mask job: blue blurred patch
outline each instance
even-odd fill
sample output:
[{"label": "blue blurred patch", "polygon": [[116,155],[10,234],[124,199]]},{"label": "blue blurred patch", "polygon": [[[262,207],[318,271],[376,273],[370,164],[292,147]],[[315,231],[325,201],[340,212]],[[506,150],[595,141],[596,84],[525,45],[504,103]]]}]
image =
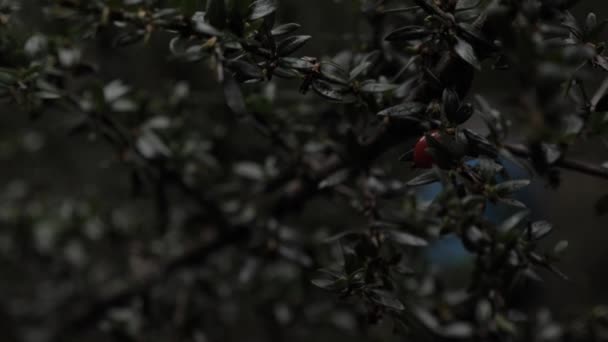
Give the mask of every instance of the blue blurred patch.
[{"label": "blue blurred patch", "polygon": [[426,259],[432,264],[450,268],[457,267],[470,262],[472,259],[472,255],[466,250],[457,236],[453,234],[449,234],[434,242],[427,250],[426,255]]},{"label": "blue blurred patch", "polygon": [[[459,267],[463,265],[472,262],[472,255],[466,250],[457,236],[453,234],[449,234],[434,242],[426,251],[426,257],[429,262],[438,266],[450,268]],[[493,222],[499,222],[511,215],[519,209],[500,204],[496,205],[488,203],[485,210],[484,215],[487,219]],[[430,201],[443,189],[440,183],[434,183],[417,188],[417,195],[421,200]],[[511,178],[515,179],[528,177],[527,173],[516,164],[507,160],[501,160]],[[518,193],[514,198],[532,207],[534,203],[531,189],[525,188]],[[468,164],[472,166],[477,165],[477,160],[471,160]]]}]

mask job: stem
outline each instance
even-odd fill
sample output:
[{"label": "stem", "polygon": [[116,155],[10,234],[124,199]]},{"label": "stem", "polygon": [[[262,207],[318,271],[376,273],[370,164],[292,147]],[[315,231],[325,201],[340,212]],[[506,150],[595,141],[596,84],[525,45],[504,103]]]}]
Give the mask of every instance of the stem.
[{"label": "stem", "polygon": [[[602,166],[578,160],[567,159],[565,158],[561,158],[552,165],[560,168],[569,170],[595,177],[608,180],[608,169],[602,167]],[[529,158],[531,155],[530,151],[523,145],[515,144],[506,144],[503,146],[516,156],[524,158]]]}]

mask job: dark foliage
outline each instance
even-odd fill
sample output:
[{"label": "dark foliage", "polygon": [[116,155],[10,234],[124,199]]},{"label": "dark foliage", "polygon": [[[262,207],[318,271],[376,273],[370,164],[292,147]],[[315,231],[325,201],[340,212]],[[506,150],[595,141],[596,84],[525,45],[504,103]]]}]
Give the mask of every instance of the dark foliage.
[{"label": "dark foliage", "polygon": [[[104,160],[97,172],[111,174],[94,190],[73,198],[40,182],[14,182],[0,194],[2,267],[17,280],[4,286],[0,326],[6,341],[113,341],[328,340],[334,338],[427,341],[608,341],[608,311],[600,306],[571,320],[554,321],[542,305],[522,305],[518,299],[545,277],[568,278],[558,269],[567,241],[548,247],[542,241],[552,232],[552,224],[537,217],[517,195],[531,181],[510,175],[508,164],[559,188],[561,168],[608,180],[608,165],[583,163],[572,151],[581,140],[608,139],[608,65],[602,40],[607,21],[591,13],[580,19],[570,13],[577,0],[354,0],[368,26],[351,50],[341,52],[335,58],[303,56],[302,50],[315,39],[302,24],[279,21],[280,0],[52,0],[24,1],[0,0],[0,92],[5,114],[27,115],[31,124],[51,125],[74,144],[102,153]],[[473,260],[464,283],[454,286],[425,262],[424,253],[433,242],[448,236],[457,237]],[[508,113],[478,94],[473,80],[488,71],[505,73],[514,84],[505,87]],[[144,84],[131,84],[126,74],[158,73],[147,68],[149,59],[163,59],[163,77],[150,76]],[[439,184],[441,189],[429,202],[419,197],[418,186]],[[138,55],[138,64],[117,67],[106,60],[120,60],[127,50]],[[488,207],[506,207],[510,214],[498,219],[488,214]],[[608,212],[606,195],[595,205],[598,215]],[[82,163],[98,168],[99,160],[84,157]],[[69,154],[70,142],[50,157]],[[29,146],[39,146],[36,136],[28,136]],[[72,179],[74,188],[87,185],[80,179]]]}]

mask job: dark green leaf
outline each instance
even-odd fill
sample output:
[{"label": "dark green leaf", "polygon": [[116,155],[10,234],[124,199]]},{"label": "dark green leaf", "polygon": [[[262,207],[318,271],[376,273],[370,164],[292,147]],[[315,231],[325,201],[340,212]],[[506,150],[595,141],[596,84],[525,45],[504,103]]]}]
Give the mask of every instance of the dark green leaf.
[{"label": "dark green leaf", "polygon": [[206,34],[212,36],[220,36],[223,34],[218,29],[214,27],[206,21],[206,17],[205,13],[201,12],[197,12],[192,16],[191,20],[193,24],[194,30],[199,33]]},{"label": "dark green leaf", "polygon": [[459,145],[453,137],[446,135],[439,139],[432,135],[433,134],[426,133],[425,138],[428,144],[427,152],[429,152],[433,157],[434,163],[442,167],[451,167],[455,159],[459,159],[459,155],[463,154],[467,151],[459,152],[458,153],[457,149]]},{"label": "dark green leaf", "polygon": [[425,308],[421,306],[414,308],[413,313],[415,316],[424,326],[432,331],[435,331],[439,326],[439,322],[435,315],[434,315]]},{"label": "dark green leaf", "polygon": [[224,88],[224,93],[227,105],[238,116],[245,116],[248,114],[244,98],[240,88],[237,82],[231,75],[227,73],[223,82]]},{"label": "dark green leaf", "polygon": [[562,25],[567,28],[577,37],[581,38],[583,35],[582,31],[578,24],[578,22],[574,16],[569,12],[565,12],[563,17],[561,20],[561,25]]},{"label": "dark green leaf", "polygon": [[314,91],[321,96],[331,100],[346,103],[351,103],[356,101],[356,97],[347,87],[340,85],[333,84],[322,80],[315,80],[312,85]]},{"label": "dark green leaf", "polygon": [[365,61],[361,63],[356,67],[349,73],[349,80],[353,80],[360,75],[365,73],[367,70],[372,64],[373,63]]},{"label": "dark green leaf", "polygon": [[556,162],[561,158],[563,153],[562,151],[558,145],[554,144],[543,143],[541,146],[542,151],[544,155],[543,156],[548,164],[552,164]]},{"label": "dark green leaf", "polygon": [[449,113],[446,112],[447,119],[454,124],[459,125],[465,122],[473,115],[474,111],[473,105],[470,103],[463,103],[456,111]]},{"label": "dark green leaf", "polygon": [[597,25],[597,16],[595,15],[596,14],[592,12],[587,14],[585,25],[586,24],[585,28],[587,32],[588,31],[593,30]]},{"label": "dark green leaf", "polygon": [[518,200],[511,198],[498,198],[497,201],[504,204],[515,207],[525,209],[528,207],[525,204]]},{"label": "dark green leaf", "polygon": [[280,25],[276,27],[271,30],[271,34],[274,36],[279,36],[291,33],[291,32],[295,31],[301,27],[301,25],[296,23],[288,23],[286,24]]},{"label": "dark green leaf", "polygon": [[406,183],[407,186],[412,186],[410,187],[424,185],[436,182],[440,179],[434,170],[430,170],[414,178]]},{"label": "dark green leaf", "polygon": [[385,38],[385,40],[390,41],[404,41],[415,40],[423,38],[429,36],[432,32],[423,27],[419,26],[406,26],[395,30],[388,34]]},{"label": "dark green leaf", "polygon": [[461,39],[458,39],[456,44],[454,48],[455,53],[465,61],[477,69],[481,71],[481,65],[478,59],[472,46],[467,42]]},{"label": "dark green leaf", "polygon": [[495,50],[496,48],[493,43],[486,39],[480,31],[475,27],[471,25],[464,23],[459,23],[458,26],[460,36],[465,40],[471,44],[491,50]]},{"label": "dark green leaf", "polygon": [[277,7],[274,0],[257,0],[252,3],[250,7],[251,9],[251,13],[249,17],[250,20],[256,20],[267,16],[275,12]]},{"label": "dark green leaf", "polygon": [[121,80],[114,80],[106,85],[103,89],[103,93],[104,99],[107,103],[113,102],[124,96],[129,92],[131,88],[123,83]]},{"label": "dark green leaf", "polygon": [[348,179],[349,174],[349,170],[347,169],[342,169],[335,172],[320,182],[318,187],[321,189],[331,187],[333,187],[342,183]]},{"label": "dark green leaf", "polygon": [[532,223],[531,223],[529,228],[531,236],[533,239],[537,240],[542,238],[548,234],[552,231],[553,227],[549,222],[545,221],[536,221]]},{"label": "dark green leaf", "polygon": [[234,164],[232,169],[235,174],[239,176],[247,179],[260,181],[260,180],[264,179],[265,175],[264,170],[262,166],[254,162],[242,161]]},{"label": "dark green leaf", "polygon": [[282,67],[278,67],[273,70],[273,75],[277,76],[278,77],[288,79],[292,79],[298,77],[298,72],[292,69],[287,69]]},{"label": "dark green leaf", "polygon": [[361,260],[360,260],[358,255],[351,249],[345,249],[343,254],[344,262],[344,270],[346,274],[351,275],[356,272],[361,268]]},{"label": "dark green leaf", "polygon": [[564,240],[560,240],[555,246],[553,250],[554,255],[559,256],[563,254],[568,247],[569,245],[568,241]]},{"label": "dark green leaf", "polygon": [[441,335],[447,338],[460,339],[468,339],[472,337],[474,331],[473,327],[470,323],[466,322],[454,322],[442,327],[441,331]]},{"label": "dark green leaf", "polygon": [[333,235],[322,240],[323,243],[332,243],[342,239],[343,238],[351,236],[355,236],[365,235],[366,231],[350,230],[346,231]]},{"label": "dark green leaf", "polygon": [[485,155],[494,158],[497,154],[497,148],[484,137],[474,132],[469,129],[464,129],[463,131],[469,141],[471,149],[470,153],[475,156],[481,155]]},{"label": "dark green leaf", "polygon": [[311,283],[316,286],[323,289],[330,291],[337,291],[343,289],[348,285],[345,279],[337,279],[317,278],[319,279],[315,279],[311,280]]},{"label": "dark green leaf", "polygon": [[388,238],[395,242],[400,244],[409,246],[420,247],[427,246],[428,242],[424,239],[420,237],[413,235],[403,231],[391,230],[386,231]]},{"label": "dark green leaf", "polygon": [[382,116],[386,116],[394,118],[405,118],[415,116],[421,114],[425,111],[427,106],[425,104],[417,102],[407,102],[382,110],[376,115]]},{"label": "dark green leaf", "polygon": [[482,244],[486,242],[487,238],[485,234],[476,226],[470,226],[464,231],[463,242],[467,246],[471,246],[475,248],[479,248]]},{"label": "dark green leaf", "polygon": [[229,68],[236,72],[238,78],[243,81],[251,79],[260,79],[264,77],[263,71],[257,65],[246,62],[242,60],[235,60],[228,63]]},{"label": "dark green leaf", "polygon": [[397,85],[392,84],[380,83],[366,82],[361,85],[360,90],[361,92],[368,93],[379,93],[391,91],[397,88]]},{"label": "dark green leaf", "polygon": [[0,70],[0,85],[7,86],[14,84],[17,80],[18,79],[14,72],[12,72],[12,70],[5,69],[7,70]]},{"label": "dark green leaf", "polygon": [[345,85],[349,85],[349,77],[347,72],[337,64],[330,61],[324,61],[320,63],[320,72],[323,77],[330,82],[337,83]]},{"label": "dark green leaf", "polygon": [[486,299],[481,299],[477,304],[475,317],[476,317],[478,321],[484,322],[488,322],[491,319],[493,311],[492,304]]},{"label": "dark green leaf", "polygon": [[302,47],[311,37],[306,35],[300,35],[298,36],[293,36],[286,38],[278,43],[277,52],[278,56],[286,56],[294,52]]},{"label": "dark green leaf", "polygon": [[401,302],[393,293],[383,290],[374,289],[372,292],[373,294],[370,296],[373,301],[382,306],[395,310],[400,311],[405,308]]},{"label": "dark green leaf", "polygon": [[504,234],[510,231],[514,228],[518,226],[529,214],[530,213],[526,210],[527,211],[521,211],[514,214],[508,218],[503,221],[498,227],[498,231]]},{"label": "dark green leaf", "polygon": [[518,166],[523,169],[531,176],[534,172],[533,168],[526,162],[519,158],[515,156],[508,150],[504,148],[501,148],[498,152],[500,156],[500,157],[504,158]]},{"label": "dark green leaf", "polygon": [[306,60],[300,58],[292,57],[284,57],[279,60],[279,63],[282,67],[287,68],[295,69],[296,70],[307,71],[311,70],[314,66],[312,63]]},{"label": "dark green leaf", "polygon": [[282,245],[278,249],[278,254],[285,260],[293,262],[304,267],[310,267],[313,262],[310,256],[303,251],[298,249],[291,246]]},{"label": "dark green leaf", "polygon": [[36,96],[41,99],[51,100],[61,98],[61,94],[60,94],[56,92],[48,91],[39,91],[35,93]]},{"label": "dark green leaf", "polygon": [[608,58],[607,60],[604,56],[598,55],[596,55],[594,59],[595,64],[602,68],[604,71],[608,71]]},{"label": "dark green leaf", "polygon": [[144,157],[149,158],[169,157],[171,155],[171,151],[159,136],[150,129],[146,129],[141,133],[136,142],[136,146],[138,150]]},{"label": "dark green leaf", "polygon": [[448,119],[456,114],[456,113],[460,107],[460,100],[458,95],[455,90],[450,88],[446,88],[443,92],[442,97],[442,110],[446,115]]},{"label": "dark green leaf", "polygon": [[520,180],[514,180],[506,181],[501,183],[496,186],[496,189],[499,194],[499,196],[504,196],[504,195],[513,193],[529,185],[530,184],[530,180],[526,179],[522,179]]},{"label": "dark green leaf", "polygon": [[534,281],[541,283],[543,280],[540,275],[536,272],[530,267],[528,267],[522,272],[523,276],[524,276]]}]

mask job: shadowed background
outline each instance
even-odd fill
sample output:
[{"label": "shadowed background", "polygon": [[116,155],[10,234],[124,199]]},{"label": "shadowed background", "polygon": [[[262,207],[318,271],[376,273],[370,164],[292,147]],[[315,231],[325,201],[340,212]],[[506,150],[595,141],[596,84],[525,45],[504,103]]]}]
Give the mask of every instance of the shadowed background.
[{"label": "shadowed background", "polygon": [[[108,203],[125,205],[134,211],[149,207],[147,200],[134,200],[129,197],[129,176],[115,176],[125,172],[120,165],[108,162],[109,149],[100,144],[91,143],[87,136],[67,137],[66,130],[70,124],[70,117],[57,112],[34,121],[11,106],[3,105],[0,110],[0,186],[3,194],[0,213],[12,210],[10,201],[18,201],[34,187],[39,194],[50,193],[54,196],[39,198],[42,204],[26,208],[33,212],[53,210],[53,215],[68,215],[78,209],[80,198],[95,196]],[[608,275],[604,272],[608,263],[608,217],[597,217],[593,209],[596,200],[608,191],[608,182],[563,170],[563,183],[558,189],[551,189],[538,180],[519,195],[519,199],[531,207],[535,218],[549,220],[556,228],[547,244],[569,239],[569,249],[560,268],[570,277],[570,281],[564,281],[549,274],[543,274],[545,282],[537,287],[533,285],[524,301],[545,303],[559,315],[565,317],[585,310],[596,304],[608,304]],[[209,112],[224,110],[223,96],[205,67],[186,65],[167,60],[167,37],[159,35],[146,47],[137,46],[124,49],[110,49],[112,37],[101,37],[97,46],[91,46],[86,53],[95,58],[106,81],[121,79],[127,81],[135,87],[153,93],[164,94],[176,81],[187,80],[195,93],[208,104],[202,110]],[[280,0],[279,22],[296,21],[302,25],[300,33],[312,35],[313,39],[302,51],[305,55],[330,57],[342,50],[360,46],[368,34],[366,20],[360,16],[355,1],[312,0],[308,1]],[[5,301],[9,298],[28,297],[40,283],[42,274],[56,271],[42,258],[34,263],[20,263],[20,242],[33,241],[43,250],[52,244],[52,224],[33,233],[27,231],[28,222],[23,222],[22,238],[12,239],[13,232],[0,227],[0,253],[5,254],[5,260],[0,263],[0,300]],[[508,73],[486,69],[475,81],[473,93],[481,93],[505,111],[510,110],[506,101],[510,84]],[[428,258],[440,268],[456,273],[462,268],[467,269],[467,255],[455,242],[445,241],[432,248]],[[338,211],[322,201],[303,211],[304,220],[313,224],[347,225]],[[572,153],[578,158],[598,163],[608,160],[604,147],[597,148],[598,140],[580,143]],[[75,242],[66,244],[61,252],[78,268],[89,265],[88,249]],[[245,156],[263,152],[253,133],[231,132],[247,150],[236,146],[233,153]],[[579,17],[590,11],[596,12],[600,18],[608,17],[608,3],[601,0],[582,0],[574,14]],[[137,244],[124,245],[118,240],[109,239],[94,247],[102,251],[128,251],[136,254]],[[276,97],[282,102],[299,96],[296,83],[287,82],[279,87]],[[144,226],[124,233],[133,237],[151,235]],[[402,172],[404,181],[413,175],[402,165],[395,163],[393,172]],[[97,232],[94,221],[82,226],[93,237]],[[52,305],[43,294],[34,300],[41,306]],[[335,319],[340,324],[353,324],[346,315]],[[322,101],[309,93],[303,104]],[[255,329],[246,324],[248,314],[243,314],[245,323],[251,336],[256,336]],[[427,188],[420,193],[428,198],[437,189]],[[118,211],[113,219],[120,223],[126,219]],[[331,340],[336,332],[328,329],[324,340]],[[239,332],[227,332],[225,336],[238,340]],[[395,151],[385,158],[394,158],[401,151]],[[238,306],[227,306],[226,310],[240,310]],[[523,171],[513,167],[512,171],[523,176]],[[23,311],[32,304],[23,301]],[[20,301],[11,301],[11,306],[19,306]],[[114,270],[117,275],[125,270]],[[69,284],[78,287],[87,284]],[[38,19],[32,15],[33,24]],[[130,230],[128,222],[123,225]],[[490,215],[501,215],[494,211]]]}]

